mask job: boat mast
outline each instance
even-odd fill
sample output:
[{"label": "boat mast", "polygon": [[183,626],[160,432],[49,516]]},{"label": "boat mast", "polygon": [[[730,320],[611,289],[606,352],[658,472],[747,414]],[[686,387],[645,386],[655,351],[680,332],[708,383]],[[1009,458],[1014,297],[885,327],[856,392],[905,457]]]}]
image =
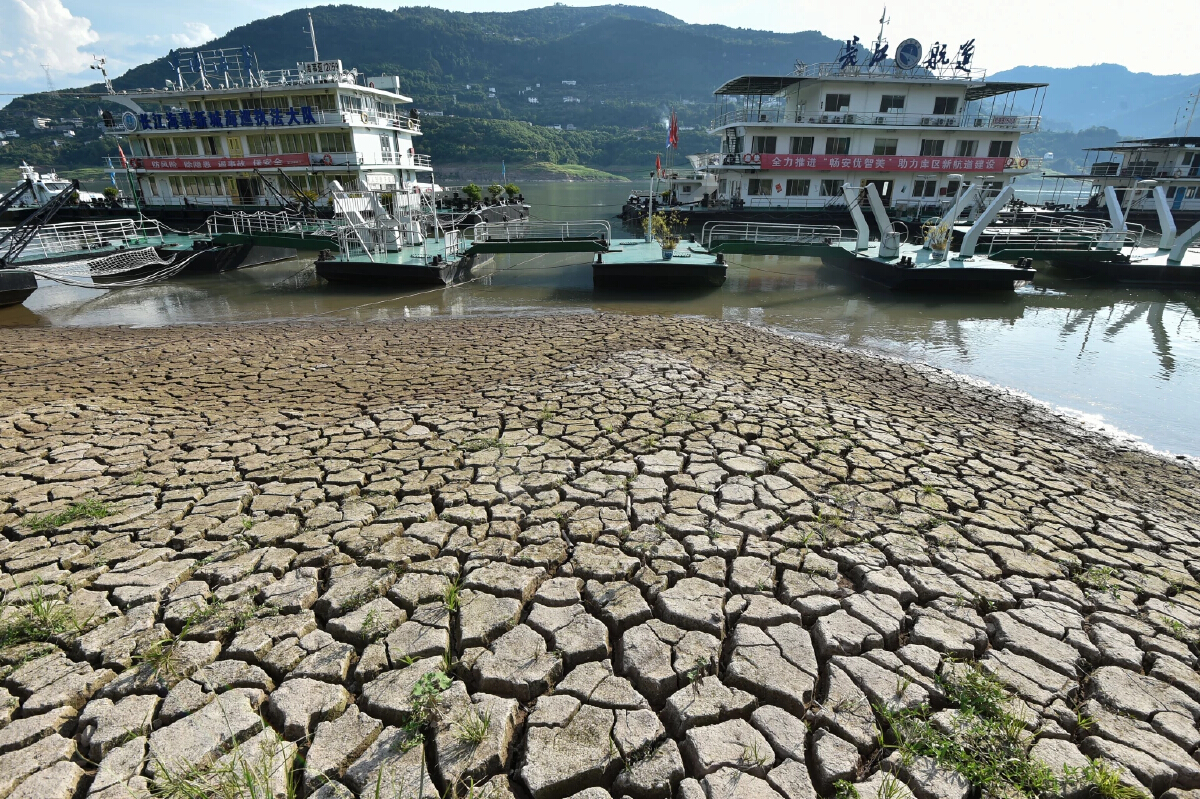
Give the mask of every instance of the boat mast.
[{"label": "boat mast", "polygon": [[884,32],[886,24],[891,21],[887,17],[885,5],[879,21],[880,23],[880,31],[874,46],[874,51],[878,53],[884,41]]},{"label": "boat mast", "polygon": [[313,62],[319,61],[318,48],[315,33],[315,27],[313,23],[311,12],[307,12],[308,24],[308,28],[304,31],[310,34],[313,53]]}]

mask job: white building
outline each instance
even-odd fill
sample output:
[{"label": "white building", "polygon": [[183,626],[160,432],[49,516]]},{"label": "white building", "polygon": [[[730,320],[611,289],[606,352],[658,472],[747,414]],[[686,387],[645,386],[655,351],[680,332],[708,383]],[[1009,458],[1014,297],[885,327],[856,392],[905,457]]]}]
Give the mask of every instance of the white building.
[{"label": "white building", "polygon": [[718,199],[744,202],[747,207],[821,208],[841,202],[841,185],[875,183],[886,204],[899,207],[948,204],[962,181],[996,187],[1041,168],[1041,159],[1023,157],[1018,144],[1022,133],[1037,130],[1041,118],[1016,111],[1011,104],[1015,92],[1041,88],[1047,84],[987,81],[981,72],[956,69],[899,68],[889,61],[872,69],[837,63],[802,65],[791,75],[746,75],[726,82],[714,94],[736,100],[710,126],[710,133],[720,136],[720,153],[697,154],[718,177]]},{"label": "white building", "polygon": [[[390,190],[409,203],[421,187],[433,184],[430,156],[415,152],[414,138],[421,135],[418,115],[403,108],[412,100],[398,92],[398,79],[393,76],[363,78],[337,60],[299,63],[295,70],[257,71],[244,56],[248,47],[207,52],[177,54],[177,79],[165,89],[108,96],[130,110],[113,118],[111,133],[127,140],[126,154],[147,205],[280,205],[279,192],[289,197],[298,189],[321,195],[334,180],[347,189]],[[226,68],[220,76],[209,68],[216,63]]]}]

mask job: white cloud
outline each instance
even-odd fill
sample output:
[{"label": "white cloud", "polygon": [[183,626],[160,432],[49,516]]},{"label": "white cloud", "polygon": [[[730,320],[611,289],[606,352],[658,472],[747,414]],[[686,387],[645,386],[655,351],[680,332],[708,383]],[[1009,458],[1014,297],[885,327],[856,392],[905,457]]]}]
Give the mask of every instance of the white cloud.
[{"label": "white cloud", "polygon": [[200,22],[188,22],[184,24],[185,32],[172,34],[169,39],[175,47],[197,47],[216,38],[215,34],[208,24]]},{"label": "white cloud", "polygon": [[63,76],[77,74],[87,70],[92,61],[92,53],[82,49],[100,39],[87,18],[74,16],[63,4],[61,0],[0,0],[0,18],[5,22],[0,28],[0,70],[7,78],[28,81],[44,76],[41,65],[48,65],[56,85],[60,87]]}]

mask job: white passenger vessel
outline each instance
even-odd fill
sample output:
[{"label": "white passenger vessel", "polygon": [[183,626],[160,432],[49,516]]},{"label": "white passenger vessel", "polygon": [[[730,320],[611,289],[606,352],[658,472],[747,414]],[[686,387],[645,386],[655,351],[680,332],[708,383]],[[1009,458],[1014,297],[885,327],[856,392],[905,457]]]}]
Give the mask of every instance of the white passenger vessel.
[{"label": "white passenger vessel", "polygon": [[411,99],[401,93],[397,76],[364,76],[337,60],[318,60],[314,42],[314,60],[297,63],[295,69],[264,70],[248,47],[171,53],[174,76],[162,89],[115,93],[107,97],[129,109],[120,114],[105,114],[105,126],[126,143],[121,166],[129,171],[146,208],[280,206],[300,195],[327,207],[331,202],[329,188],[334,182],[349,191],[381,191],[396,212],[417,208],[434,187],[431,158],[415,149],[422,128]]},{"label": "white passenger vessel", "polygon": [[1157,222],[1154,189],[1161,188],[1176,223],[1183,228],[1200,220],[1200,136],[1175,136],[1124,140],[1106,147],[1091,148],[1082,173],[1077,175],[1059,176],[1090,183],[1090,196],[1080,209],[1098,216],[1108,217],[1108,187],[1113,188],[1123,216],[1128,220],[1153,225]]},{"label": "white passenger vessel", "polygon": [[[722,112],[708,127],[720,140],[719,150],[689,157],[693,164],[701,165],[716,178],[715,185],[689,213],[694,222],[715,219],[811,222],[842,221],[846,211],[842,186],[874,184],[886,207],[902,218],[917,218],[945,211],[965,184],[978,184],[991,195],[1020,176],[1040,171],[1042,160],[1021,152],[1020,135],[1039,129],[1038,107],[1047,84],[993,81],[973,65],[974,41],[961,45],[953,61],[939,42],[927,48],[915,39],[905,39],[890,58],[882,30],[872,49],[861,47],[857,37],[845,44],[834,63],[798,64],[789,75],[745,75],[729,80],[714,92],[725,101]],[[678,197],[670,180],[661,188]]]}]

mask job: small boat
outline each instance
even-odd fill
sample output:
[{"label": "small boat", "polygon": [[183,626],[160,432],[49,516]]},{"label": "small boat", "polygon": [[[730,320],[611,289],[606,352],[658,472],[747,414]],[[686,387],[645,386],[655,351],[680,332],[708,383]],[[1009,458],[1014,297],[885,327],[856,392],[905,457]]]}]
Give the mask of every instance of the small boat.
[{"label": "small boat", "polygon": [[[24,183],[26,189],[10,207],[18,209],[41,207],[72,186],[71,180],[59,177],[54,171],[40,172],[23,161],[19,168],[20,177],[12,189],[20,189]],[[107,203],[103,194],[76,189],[79,204]]]}]

